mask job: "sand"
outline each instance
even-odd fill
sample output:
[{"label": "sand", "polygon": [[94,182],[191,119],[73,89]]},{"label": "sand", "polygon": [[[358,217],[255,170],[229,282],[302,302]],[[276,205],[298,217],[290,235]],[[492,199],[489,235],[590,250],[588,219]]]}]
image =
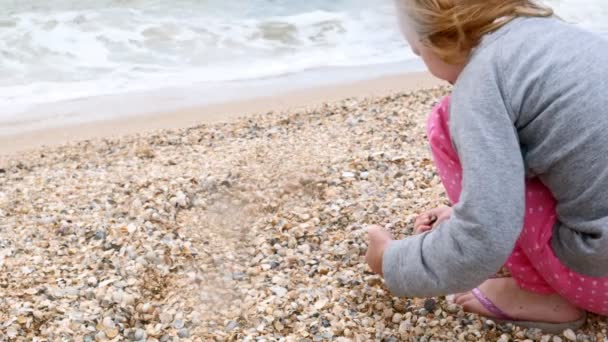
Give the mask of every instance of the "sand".
[{"label": "sand", "polygon": [[[414,341],[569,341],[606,341],[606,320],[592,315],[584,329],[551,336],[540,331],[499,324],[465,311],[441,297],[424,299],[392,297],[379,277],[370,273],[364,261],[366,224],[382,224],[398,239],[412,234],[413,218],[420,212],[446,203],[444,191],[430,159],[424,124],[427,112],[449,89],[440,87],[413,92],[353,98],[294,109],[246,115],[230,121],[189,126],[188,119],[178,123],[188,127],[152,131],[131,126],[136,134],[117,137],[106,136],[56,147],[36,148],[3,157],[0,169],[0,340],[99,341]],[[87,137],[107,134],[86,131]],[[189,119],[200,121],[193,111]],[[68,136],[81,136],[77,129]]]},{"label": "sand", "polygon": [[399,91],[408,91],[442,84],[439,80],[424,72],[387,76],[375,79],[289,91],[275,96],[271,95],[245,100],[238,100],[191,108],[182,108],[173,111],[137,113],[123,118],[77,124],[7,135],[0,135],[0,155],[14,154],[23,151],[43,146],[56,146],[70,142],[102,137],[116,137],[161,129],[186,128],[197,124],[227,122],[245,116],[273,111],[294,110],[351,97],[379,96]]}]

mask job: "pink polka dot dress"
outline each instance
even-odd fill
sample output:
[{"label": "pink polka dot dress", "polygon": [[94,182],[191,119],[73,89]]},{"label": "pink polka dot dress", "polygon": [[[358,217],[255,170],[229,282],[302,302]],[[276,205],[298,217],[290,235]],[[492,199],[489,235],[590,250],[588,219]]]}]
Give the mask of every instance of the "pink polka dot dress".
[{"label": "pink polka dot dress", "polygon": [[[557,293],[582,309],[602,315],[608,315],[608,278],[594,278],[575,273],[562,264],[553,251],[550,243],[556,218],[555,201],[550,192],[538,179],[528,179],[526,183],[526,213],[522,230],[514,250],[505,265],[521,288],[533,292],[543,294],[550,294]],[[448,197],[453,204],[458,202],[462,188],[462,168],[457,154],[452,145],[448,126],[449,120],[449,96],[443,99],[435,108],[428,119],[428,135],[435,164],[446,190]]]}]

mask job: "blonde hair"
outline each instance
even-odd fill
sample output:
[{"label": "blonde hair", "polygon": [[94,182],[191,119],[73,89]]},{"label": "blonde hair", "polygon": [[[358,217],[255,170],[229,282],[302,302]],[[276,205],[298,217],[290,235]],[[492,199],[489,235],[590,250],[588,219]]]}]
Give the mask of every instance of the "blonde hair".
[{"label": "blonde hair", "polygon": [[418,35],[423,43],[439,56],[445,62],[454,64],[465,61],[469,56],[472,50],[477,46],[484,35],[495,31],[517,17],[548,17],[553,15],[552,9],[529,0],[397,0],[408,18],[409,23]]}]

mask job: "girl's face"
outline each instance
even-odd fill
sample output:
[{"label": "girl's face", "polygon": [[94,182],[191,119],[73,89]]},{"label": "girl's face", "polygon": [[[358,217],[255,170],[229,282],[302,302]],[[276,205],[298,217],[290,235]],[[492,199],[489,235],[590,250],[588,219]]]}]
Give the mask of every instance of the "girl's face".
[{"label": "girl's face", "polygon": [[421,57],[431,74],[454,85],[465,64],[449,64],[445,62],[427,46],[422,43],[420,38],[416,32],[415,32],[406,15],[400,13],[400,24],[402,32],[411,48],[413,53]]}]

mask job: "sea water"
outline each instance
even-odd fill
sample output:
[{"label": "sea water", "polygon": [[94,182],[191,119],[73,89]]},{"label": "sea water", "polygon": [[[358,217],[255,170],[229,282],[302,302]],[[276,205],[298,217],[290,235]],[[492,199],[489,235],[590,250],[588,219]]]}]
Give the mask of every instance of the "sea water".
[{"label": "sea water", "polygon": [[[169,87],[185,87],[196,84],[223,84],[256,80],[270,80],[284,76],[331,69],[362,70],[370,66],[413,63],[416,68],[422,68],[403,39],[397,26],[393,0],[127,0],[0,0],[0,121],[15,120],[22,110],[32,105],[94,97],[104,95],[151,91]],[[561,17],[593,31],[608,35],[608,0],[547,0]],[[331,77],[341,77],[334,72]]]}]

